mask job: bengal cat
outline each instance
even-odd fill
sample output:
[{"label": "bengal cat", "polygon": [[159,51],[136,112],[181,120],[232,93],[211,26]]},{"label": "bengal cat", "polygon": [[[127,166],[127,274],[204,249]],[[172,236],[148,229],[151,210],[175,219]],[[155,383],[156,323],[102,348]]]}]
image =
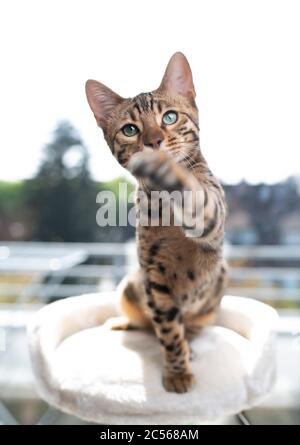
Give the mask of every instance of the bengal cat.
[{"label": "bengal cat", "polygon": [[[195,102],[195,93],[191,70],[187,60],[182,53],[175,53],[170,60],[159,88],[149,93],[142,93],[132,98],[122,98],[104,85],[94,80],[88,80],[86,84],[87,99],[96,119],[113,154],[122,166],[126,168],[138,179],[138,191],[142,191],[151,199],[151,191],[189,191],[193,197],[191,203],[190,224],[178,226],[174,222],[174,213],[169,227],[161,224],[161,213],[158,224],[144,226],[138,222],[136,232],[140,268],[135,274],[123,280],[120,290],[124,317],[111,321],[111,328],[118,329],[152,327],[162,347],[164,361],[163,384],[167,391],[182,393],[191,389],[194,379],[190,364],[190,350],[188,340],[197,330],[214,321],[214,316],[224,292],[227,270],[222,254],[226,208],[224,192],[220,184],[208,167],[199,146],[198,112]],[[203,193],[202,217],[204,222],[203,230],[194,230],[199,213],[194,197],[200,189]],[[145,211],[139,198],[136,204],[141,213]],[[173,213],[177,210],[174,203]]]}]

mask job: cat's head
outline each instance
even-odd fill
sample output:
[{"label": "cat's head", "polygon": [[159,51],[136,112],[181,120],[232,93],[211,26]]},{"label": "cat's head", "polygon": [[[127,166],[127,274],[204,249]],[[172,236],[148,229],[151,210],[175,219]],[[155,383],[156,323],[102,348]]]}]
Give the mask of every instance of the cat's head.
[{"label": "cat's head", "polygon": [[195,93],[191,70],[186,57],[181,53],[175,53],[169,62],[159,88],[149,93],[142,93],[133,98],[123,98],[98,81],[88,80],[86,84],[86,91],[88,102],[94,114],[98,125],[102,128],[106,140],[113,154],[122,166],[126,167],[133,154],[146,148],[163,150],[179,161],[190,159],[190,153],[198,148],[198,114],[195,102]]}]

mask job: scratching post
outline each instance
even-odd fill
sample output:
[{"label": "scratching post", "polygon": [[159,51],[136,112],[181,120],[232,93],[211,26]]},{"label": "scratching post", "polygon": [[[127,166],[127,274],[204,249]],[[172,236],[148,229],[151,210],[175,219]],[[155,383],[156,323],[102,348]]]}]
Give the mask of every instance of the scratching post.
[{"label": "scratching post", "polygon": [[103,325],[108,318],[121,315],[116,293],[82,295],[62,300],[46,306],[35,314],[28,327],[28,338],[33,369],[39,394],[45,401],[59,409],[88,421],[110,424],[193,424],[216,419],[221,416],[234,414],[258,404],[270,391],[275,377],[274,338],[273,331],[277,318],[275,310],[264,304],[250,299],[227,296],[223,298],[215,326],[206,327],[191,343],[195,356],[191,364],[197,382],[190,392],[183,394],[166,393],[162,385],[162,358],[159,344],[152,333],[144,331],[111,331]]}]

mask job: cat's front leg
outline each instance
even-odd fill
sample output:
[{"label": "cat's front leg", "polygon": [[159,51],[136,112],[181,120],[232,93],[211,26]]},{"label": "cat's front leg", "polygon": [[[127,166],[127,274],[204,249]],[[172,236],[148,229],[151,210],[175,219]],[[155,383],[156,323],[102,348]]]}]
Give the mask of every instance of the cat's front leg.
[{"label": "cat's front leg", "polygon": [[163,350],[164,362],[163,384],[166,390],[170,392],[184,393],[190,390],[194,382],[194,378],[190,366],[190,351],[188,343],[185,337],[185,330],[180,310],[174,303],[170,288],[160,280],[158,279],[158,274],[153,271],[147,276],[146,289],[147,301],[154,329]]},{"label": "cat's front leg", "polygon": [[164,213],[172,210],[174,217],[174,223],[182,229],[188,237],[193,230],[193,237],[196,233],[197,237],[201,236],[204,229],[204,219],[205,193],[203,188],[197,179],[184,167],[177,163],[166,153],[162,151],[145,150],[134,155],[129,164],[129,168],[133,175],[142,180],[142,184],[148,189],[147,195],[151,197],[151,206],[155,208],[160,198],[165,205],[163,208],[163,218],[169,217]]},{"label": "cat's front leg", "polygon": [[177,163],[169,155],[162,151],[147,151],[136,153],[129,162],[129,168],[133,175],[141,179],[150,191],[165,191],[171,193],[177,192],[174,200],[171,195],[176,224],[180,226],[187,237],[197,243],[204,243],[206,248],[214,247],[219,245],[222,239],[225,220],[226,210],[224,194],[222,188],[214,178],[203,174],[200,179],[195,176],[183,166]]}]

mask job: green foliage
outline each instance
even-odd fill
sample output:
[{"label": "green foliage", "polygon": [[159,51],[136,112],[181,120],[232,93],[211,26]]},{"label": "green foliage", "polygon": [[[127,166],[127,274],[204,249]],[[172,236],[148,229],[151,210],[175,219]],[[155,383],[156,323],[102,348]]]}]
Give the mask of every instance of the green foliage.
[{"label": "green foliage", "polygon": [[[96,214],[98,207],[96,196],[100,190],[110,190],[115,194],[118,211],[119,199],[125,199],[119,196],[119,182],[127,183],[128,196],[135,186],[126,179],[120,178],[104,183],[98,183],[92,180],[89,173],[88,156],[87,150],[77,131],[67,122],[60,122],[54,132],[52,140],[44,148],[42,161],[35,177],[29,180],[14,183],[0,182],[0,239],[18,239],[44,241],[88,242],[93,241],[123,241],[134,236],[134,227],[98,227],[96,223]],[[132,206],[126,202],[122,204]]]},{"label": "green foliage", "polygon": [[100,187],[105,190],[109,190],[113,192],[117,198],[118,200],[119,194],[119,184],[122,183],[128,184],[127,185],[128,197],[132,191],[133,192],[135,188],[134,184],[124,177],[120,177],[113,180],[101,183],[98,184],[102,186]]},{"label": "green foliage", "polygon": [[27,182],[25,187],[26,203],[34,216],[34,226],[32,230],[32,237],[37,240],[46,241],[93,241],[95,237],[95,199],[97,191],[95,184],[91,179],[88,168],[88,156],[87,151],[80,137],[74,128],[68,122],[62,122],[57,126],[51,142],[45,146],[43,159],[37,174],[36,178]]},{"label": "green foliage", "polygon": [[14,217],[20,211],[23,206],[24,201],[24,182],[10,182],[0,181],[0,214],[9,217]]}]

